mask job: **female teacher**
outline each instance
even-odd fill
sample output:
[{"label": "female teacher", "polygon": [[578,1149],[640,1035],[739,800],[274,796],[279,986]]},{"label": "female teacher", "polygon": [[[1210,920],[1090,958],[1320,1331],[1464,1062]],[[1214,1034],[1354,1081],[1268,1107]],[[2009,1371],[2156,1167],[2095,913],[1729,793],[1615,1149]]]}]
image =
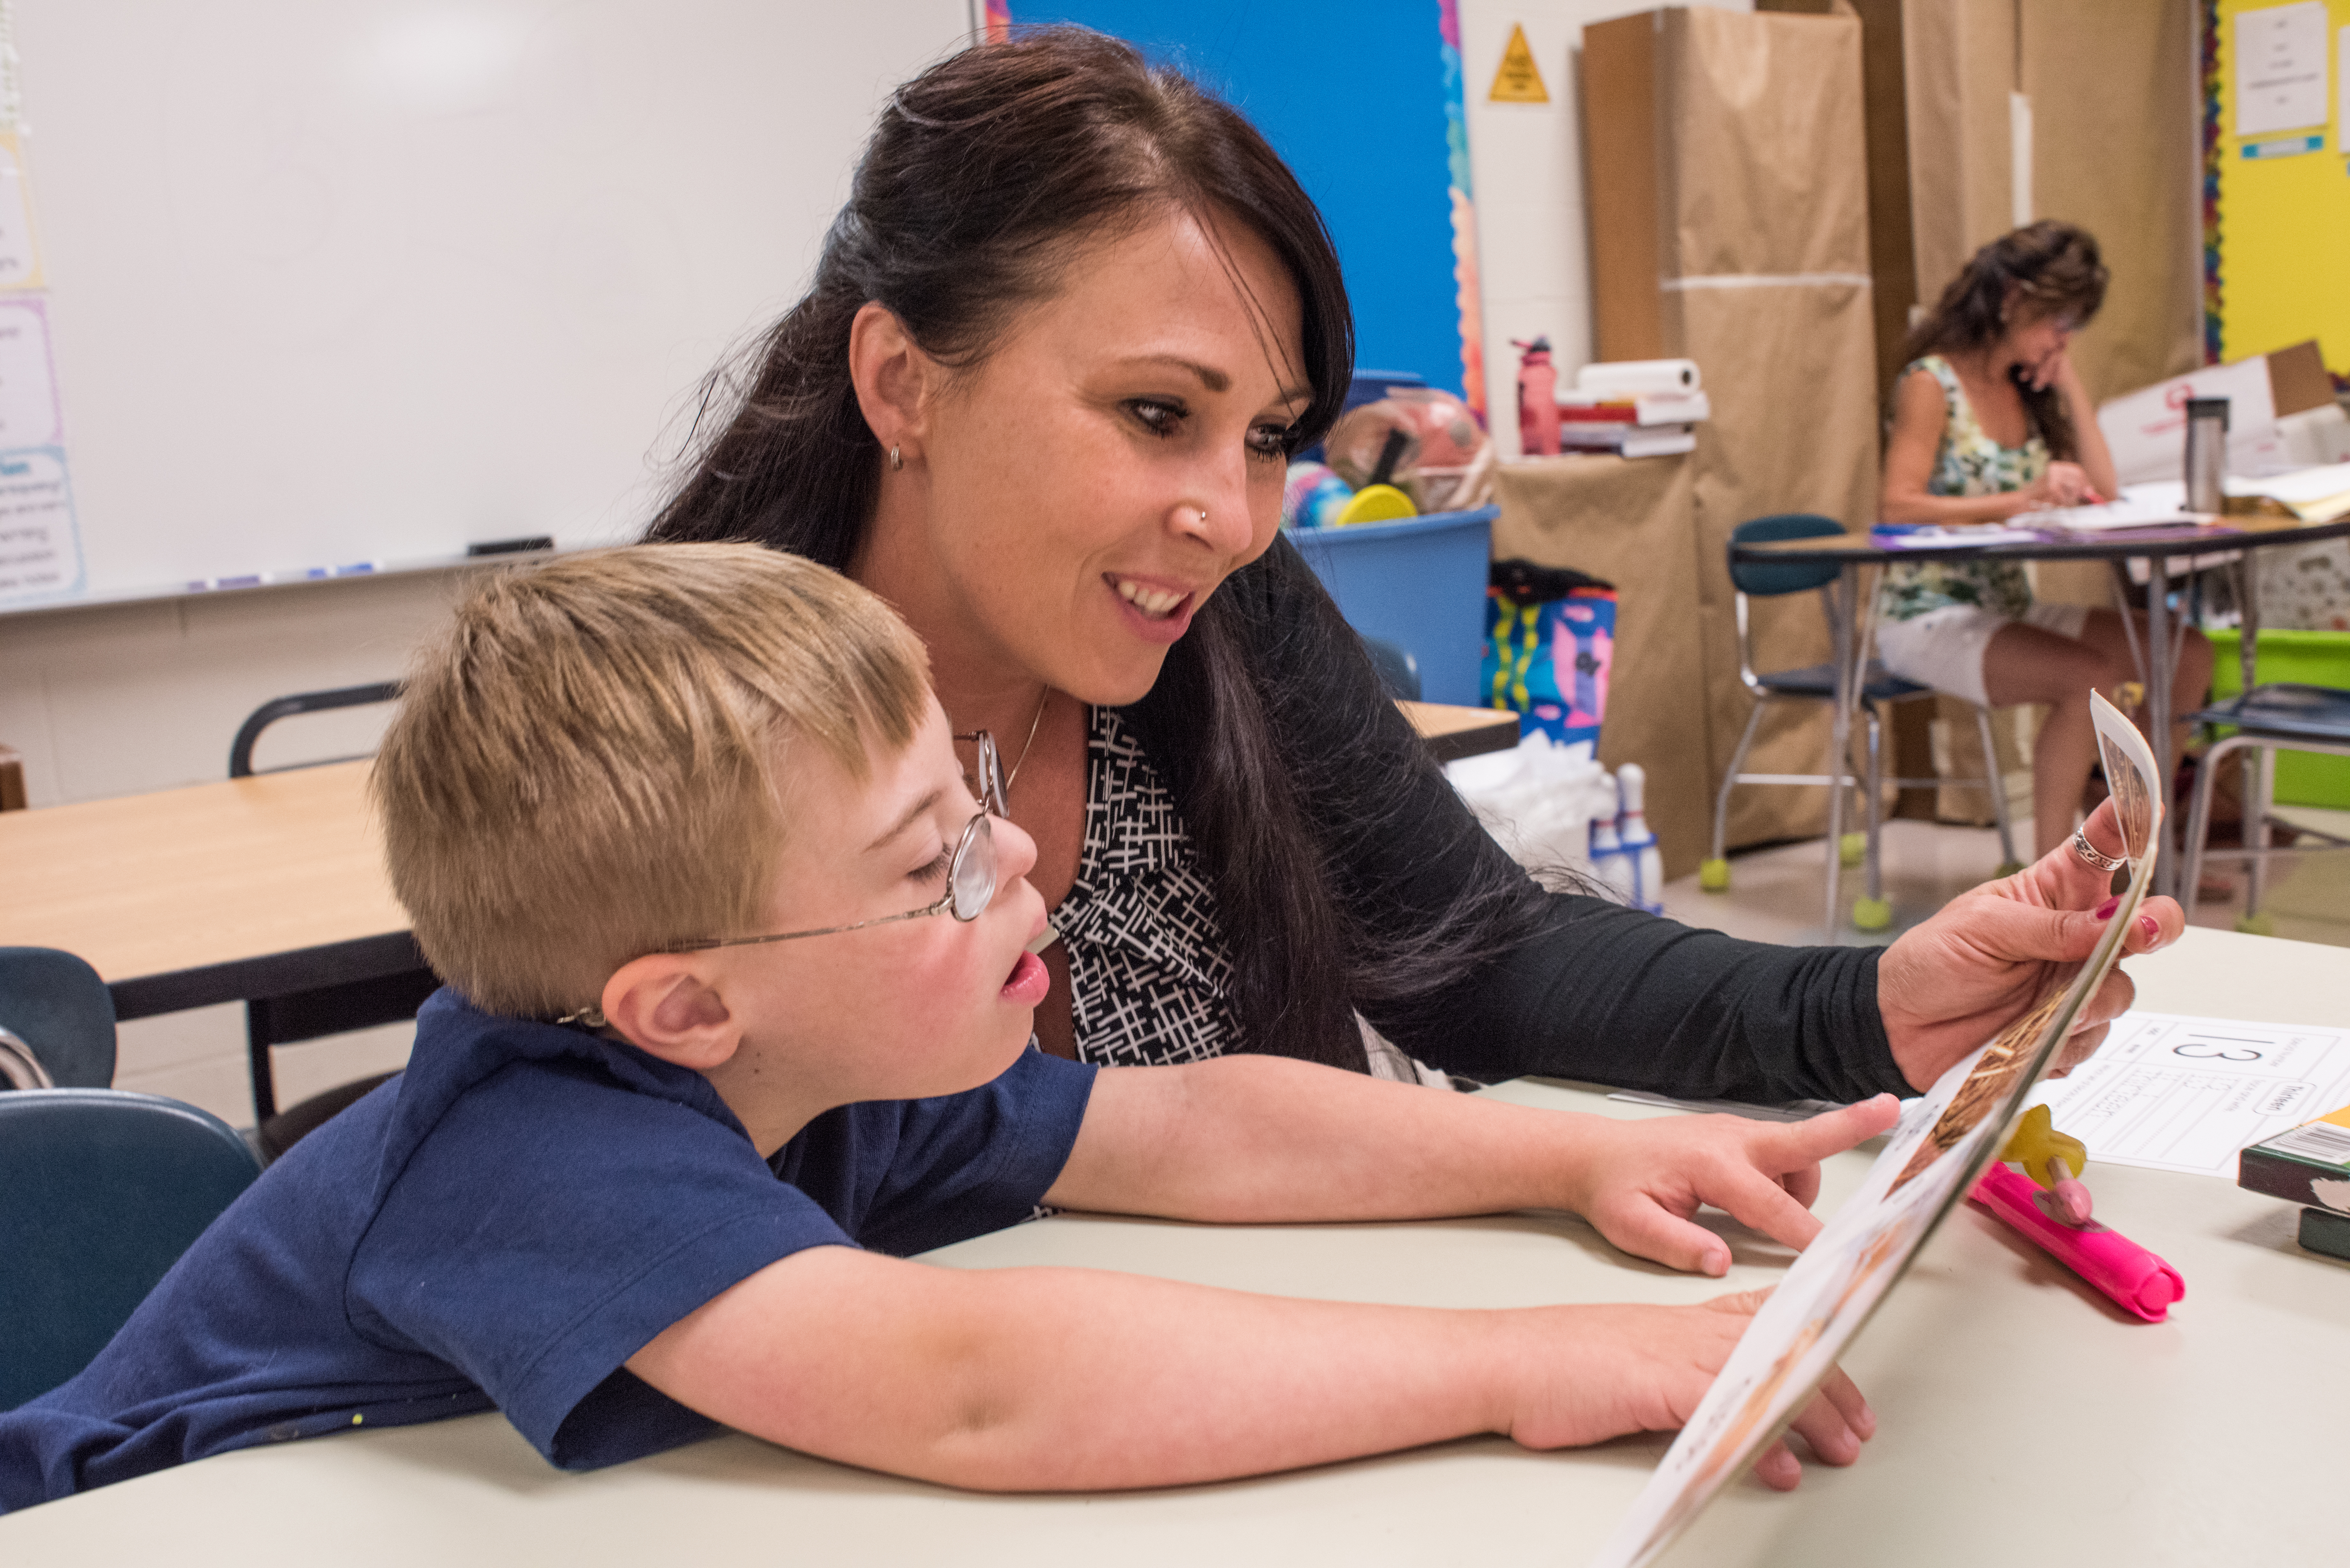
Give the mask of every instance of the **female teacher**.
[{"label": "female teacher", "polygon": [[[1330,428],[1351,376],[1352,323],[1331,237],[1290,171],[1235,110],[1107,36],[1056,28],[961,52],[899,88],[885,109],[806,295],[709,394],[713,414],[688,474],[651,526],[654,540],[754,539],[836,566],[884,596],[927,641],[940,701],[967,742],[975,777],[1038,844],[1034,880],[1053,912],[1052,988],[1035,1020],[1045,1047],[1104,1064],[1168,1063],[1243,1049],[1409,1071],[1400,1054],[1480,1081],[1537,1072],[1695,1096],[1849,1098],[1925,1086],[2034,999],[2054,964],[2088,953],[2106,878],[2068,851],[1958,901],[1886,950],[1743,943],[1586,897],[1542,893],[1483,833],[1383,692],[1357,640],[1277,526],[1286,460]],[[2179,910],[2158,899],[2128,946],[2143,952],[2177,936]],[[2130,985],[2117,974],[2090,1009],[2099,1025],[2126,1006]],[[2088,833],[2109,854],[2119,834],[2102,815]]]}]

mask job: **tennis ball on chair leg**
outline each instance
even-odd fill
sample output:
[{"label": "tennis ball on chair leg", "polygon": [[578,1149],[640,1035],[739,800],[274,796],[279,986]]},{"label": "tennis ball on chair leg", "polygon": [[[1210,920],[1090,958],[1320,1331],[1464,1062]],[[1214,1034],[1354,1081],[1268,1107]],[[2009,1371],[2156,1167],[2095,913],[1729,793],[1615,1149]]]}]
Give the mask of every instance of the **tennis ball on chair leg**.
[{"label": "tennis ball on chair leg", "polygon": [[1708,859],[1701,862],[1700,869],[1700,884],[1702,890],[1709,892],[1728,891],[1731,882],[1730,864],[1726,859]]},{"label": "tennis ball on chair leg", "polygon": [[1867,840],[1866,833],[1846,833],[1840,839],[1838,852],[1841,864],[1847,867],[1860,865],[1866,857]]},{"label": "tennis ball on chair leg", "polygon": [[2266,912],[2239,916],[2234,922],[2234,929],[2241,933],[2272,937],[2276,934],[2273,916]]},{"label": "tennis ball on chair leg", "polygon": [[1889,901],[1862,898],[1856,900],[1852,911],[1852,922],[1856,929],[1866,931],[1874,931],[1887,929],[1891,923],[1892,916]]}]

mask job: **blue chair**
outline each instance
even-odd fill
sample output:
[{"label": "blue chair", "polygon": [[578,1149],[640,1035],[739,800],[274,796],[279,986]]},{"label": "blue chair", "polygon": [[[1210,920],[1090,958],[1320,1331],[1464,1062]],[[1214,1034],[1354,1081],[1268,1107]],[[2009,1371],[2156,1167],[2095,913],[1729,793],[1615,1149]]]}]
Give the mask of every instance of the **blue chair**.
[{"label": "blue chair", "polygon": [[[2247,861],[2249,869],[2245,912],[2235,921],[2238,930],[2273,935],[2273,919],[2260,913],[2269,860],[2275,856],[2304,853],[2311,849],[2350,847],[2349,842],[2294,823],[2297,833],[2323,843],[2281,848],[2270,845],[2276,751],[2282,749],[2350,757],[2350,691],[2302,684],[2276,683],[2255,686],[2249,691],[2186,717],[2205,727],[2232,727],[2235,732],[2214,742],[2199,765],[2186,841],[2188,857],[2180,894],[2189,920],[2193,918],[2202,862],[2207,858]],[[2257,754],[2256,783],[2242,808],[2242,847],[2213,850],[2207,847],[2211,800],[2222,757],[2248,750]]]},{"label": "blue chair", "polygon": [[[1883,929],[1891,924],[1891,909],[1883,898],[1880,852],[1882,786],[1923,787],[1948,784],[1983,788],[1991,794],[2001,844],[2003,873],[2016,865],[2004,785],[1996,779],[1895,778],[1882,777],[1882,729],[1877,706],[1932,696],[1932,689],[1890,675],[1877,659],[1868,661],[1861,683],[1859,715],[1865,727],[1866,764],[1864,775],[1747,774],[1741,771],[1766,711],[1774,702],[1801,701],[1834,704],[1836,671],[1833,662],[1760,674],[1752,668],[1749,599],[1817,590],[1833,630],[1840,612],[1832,590],[1843,568],[1832,563],[1740,562],[1735,546],[1775,541],[1844,535],[1846,529],[1834,519],[1795,513],[1752,520],[1732,530],[1729,570],[1733,587],[1740,676],[1755,703],[1716,797],[1711,857],[1700,867],[1700,887],[1711,892],[1727,891],[1731,873],[1725,855],[1727,813],[1732,789],[1741,784],[1814,785],[1859,788],[1866,832],[1832,847],[1847,864],[1856,857],[1866,860],[1866,894],[1853,904],[1852,921],[1861,930]],[[1986,708],[1974,708],[1986,764],[1996,757]]]},{"label": "blue chair", "polygon": [[[116,1020],[110,990],[89,964],[72,953],[46,948],[0,947],[0,1036],[12,1037],[38,1068],[38,1075],[16,1086],[104,1088],[111,1084],[116,1064]],[[6,1074],[13,1082],[24,1076],[21,1072]]]},{"label": "blue chair", "polygon": [[240,1137],[222,1121],[194,1107],[159,1096],[108,1089],[64,1088],[0,1094],[0,1407],[12,1408],[70,1378],[88,1365],[192,1242],[260,1172],[257,1159]]}]

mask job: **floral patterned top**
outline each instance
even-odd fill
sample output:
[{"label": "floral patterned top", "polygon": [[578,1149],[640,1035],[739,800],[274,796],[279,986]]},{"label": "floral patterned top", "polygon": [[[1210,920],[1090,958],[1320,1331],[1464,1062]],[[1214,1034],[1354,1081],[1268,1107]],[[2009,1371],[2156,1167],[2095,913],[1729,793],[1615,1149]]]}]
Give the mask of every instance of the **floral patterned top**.
[{"label": "floral patterned top", "polygon": [[[2051,455],[2043,437],[2035,431],[2020,448],[2002,447],[1982,430],[1952,368],[1940,356],[1928,356],[1905,368],[1903,377],[1920,371],[1933,376],[1944,393],[1949,415],[1926,491],[1937,496],[1977,496],[2024,489],[2047,472]],[[1881,619],[1905,620],[1953,606],[1979,607],[2008,618],[2020,618],[2033,602],[2029,580],[2022,564],[2010,561],[1929,561],[1894,566],[1887,570],[1879,607]]]}]

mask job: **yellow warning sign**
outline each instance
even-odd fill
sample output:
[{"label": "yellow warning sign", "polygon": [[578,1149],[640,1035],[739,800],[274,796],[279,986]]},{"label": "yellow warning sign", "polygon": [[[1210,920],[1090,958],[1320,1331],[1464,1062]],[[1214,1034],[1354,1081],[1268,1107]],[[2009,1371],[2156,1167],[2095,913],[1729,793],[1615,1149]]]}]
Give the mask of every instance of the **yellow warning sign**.
[{"label": "yellow warning sign", "polygon": [[1491,102],[1548,103],[1550,99],[1521,24],[1513,24],[1512,34],[1488,97]]}]

